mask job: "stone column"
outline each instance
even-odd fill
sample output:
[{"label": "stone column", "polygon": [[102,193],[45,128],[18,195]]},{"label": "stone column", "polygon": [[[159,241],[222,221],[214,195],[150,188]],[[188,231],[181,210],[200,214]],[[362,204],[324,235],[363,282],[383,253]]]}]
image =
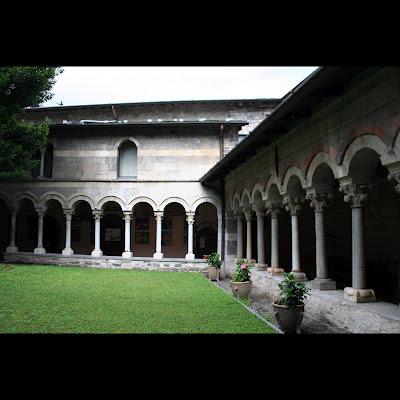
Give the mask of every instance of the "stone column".
[{"label": "stone column", "polygon": [[103,253],[100,247],[100,219],[101,221],[102,215],[101,210],[95,210],[94,209],[93,214],[95,221],[95,248],[92,252],[91,255],[94,257],[100,257],[104,254]]},{"label": "stone column", "polygon": [[11,218],[10,237],[10,241],[9,245],[6,249],[6,253],[13,253],[18,251],[18,247],[17,247],[15,242],[16,238],[16,220],[18,211],[14,209],[13,209],[11,214]]},{"label": "stone column", "polygon": [[43,254],[47,252],[43,246],[43,220],[45,212],[45,210],[43,209],[36,209],[38,216],[38,235],[37,246],[34,250],[35,255],[36,254]]},{"label": "stone column", "polygon": [[265,262],[265,257],[264,234],[264,217],[265,215],[264,208],[259,206],[253,206],[253,210],[256,212],[257,220],[257,251],[258,255],[257,264],[259,270],[266,270],[267,266]]},{"label": "stone column", "polygon": [[301,271],[300,262],[299,236],[298,221],[298,214],[301,209],[300,203],[300,199],[288,196],[284,199],[285,209],[290,213],[291,217],[292,248],[292,273],[294,274],[297,281],[306,281],[307,279],[305,273]]},{"label": "stone column", "polygon": [[221,258],[222,252],[222,213],[218,211],[217,216],[217,252],[220,256]]},{"label": "stone column", "polygon": [[325,209],[327,206],[329,200],[332,196],[331,193],[318,193],[313,191],[307,194],[307,197],[310,201],[310,206],[314,209],[315,217],[315,227],[316,249],[316,278],[311,282],[312,288],[322,290],[336,290],[336,283],[329,278],[326,251],[324,217]]},{"label": "stone column", "polygon": [[269,204],[267,207],[267,212],[271,217],[271,266],[266,270],[272,275],[282,275],[285,270],[279,267],[279,232],[278,217],[281,209],[280,205]]},{"label": "stone column", "polygon": [[344,290],[344,299],[355,302],[372,302],[376,300],[374,290],[366,288],[366,270],[364,244],[363,215],[363,208],[364,204],[367,200],[367,194],[368,186],[351,183],[340,186],[340,190],[344,195],[344,201],[350,203],[352,211],[352,287],[346,287]]},{"label": "stone column", "polygon": [[126,212],[123,212],[124,216],[123,218],[125,221],[125,248],[123,254],[122,252],[122,257],[125,258],[132,258],[133,254],[131,251],[131,223],[132,215],[130,211]]},{"label": "stone column", "polygon": [[186,213],[187,217],[186,220],[188,224],[188,249],[185,258],[190,260],[194,260],[195,257],[193,251],[193,231],[194,217],[195,213],[193,212],[188,212]]},{"label": "stone column", "polygon": [[237,213],[236,211],[237,225],[237,259],[242,259],[243,257],[243,228],[242,213],[238,211]]},{"label": "stone column", "polygon": [[161,211],[158,211],[154,212],[155,217],[157,226],[156,231],[156,251],[153,255],[153,258],[157,259],[161,259],[163,258],[163,254],[161,251],[161,247],[162,227],[162,222],[163,212]]},{"label": "stone column", "polygon": [[70,256],[74,254],[74,252],[72,248],[71,247],[71,224],[72,216],[73,214],[71,210],[64,210],[64,213],[66,221],[66,230],[65,243],[65,247],[62,252],[63,255]]},{"label": "stone column", "polygon": [[252,258],[252,242],[251,227],[251,223],[252,213],[250,209],[246,209],[244,212],[246,221],[247,232],[246,249],[246,257],[248,263]]}]

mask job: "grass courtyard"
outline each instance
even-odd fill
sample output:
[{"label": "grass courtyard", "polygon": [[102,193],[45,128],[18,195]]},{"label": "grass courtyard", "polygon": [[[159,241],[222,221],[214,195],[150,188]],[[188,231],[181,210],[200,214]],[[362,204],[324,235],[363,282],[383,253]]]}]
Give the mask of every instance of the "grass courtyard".
[{"label": "grass courtyard", "polygon": [[273,329],[247,310],[232,297],[215,286],[200,274],[192,273],[105,269],[32,265],[31,266],[0,264],[0,333],[276,333]]}]

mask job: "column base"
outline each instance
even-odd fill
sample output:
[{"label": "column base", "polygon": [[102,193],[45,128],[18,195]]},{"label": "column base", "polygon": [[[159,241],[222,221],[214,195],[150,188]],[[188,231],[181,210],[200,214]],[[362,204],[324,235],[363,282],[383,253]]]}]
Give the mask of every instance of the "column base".
[{"label": "column base", "polygon": [[65,248],[64,250],[63,248],[62,255],[70,256],[74,254],[74,250],[70,248],[69,249]]},{"label": "column base", "polygon": [[258,270],[261,271],[266,271],[268,267],[268,264],[261,263],[257,263],[256,265]]},{"label": "column base", "polygon": [[18,252],[18,247],[16,246],[8,246],[6,249],[6,253],[13,253]]},{"label": "column base", "polygon": [[193,260],[195,259],[195,255],[192,253],[188,253],[185,255],[185,259]]},{"label": "column base", "polygon": [[315,278],[315,279],[311,281],[311,287],[312,289],[323,290],[336,290],[336,282],[328,278],[326,279],[319,278]]},{"label": "column base", "polygon": [[133,257],[133,253],[129,251],[125,251],[122,253],[122,257],[125,258],[131,258]]},{"label": "column base", "polygon": [[271,275],[283,275],[284,271],[284,269],[276,267],[269,267],[268,269],[267,267],[267,272]]},{"label": "column base", "polygon": [[92,251],[91,254],[92,257],[99,257],[103,256],[103,254],[102,250],[96,250],[96,249]]},{"label": "column base", "polygon": [[291,271],[295,277],[295,281],[298,281],[303,282],[308,281],[307,277],[305,273],[301,271]]},{"label": "column base", "polygon": [[375,293],[373,289],[356,289],[351,287],[348,287],[344,288],[344,299],[350,301],[358,303],[371,302],[375,302],[376,300]]},{"label": "column base", "polygon": [[45,248],[41,247],[36,248],[34,250],[34,254],[45,254],[46,252]]},{"label": "column base", "polygon": [[164,257],[163,253],[159,253],[157,252],[153,254],[153,258],[156,259],[162,259]]}]

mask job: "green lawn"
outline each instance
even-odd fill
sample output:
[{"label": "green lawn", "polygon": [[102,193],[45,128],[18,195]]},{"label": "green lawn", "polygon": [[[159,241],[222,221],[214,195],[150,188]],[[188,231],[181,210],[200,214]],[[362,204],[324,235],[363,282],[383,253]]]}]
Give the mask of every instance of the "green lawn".
[{"label": "green lawn", "polygon": [[248,311],[230,296],[215,286],[199,273],[162,272],[133,270],[114,270],[87,268],[31,265],[31,266],[0,264],[0,333],[274,333],[273,329]]}]

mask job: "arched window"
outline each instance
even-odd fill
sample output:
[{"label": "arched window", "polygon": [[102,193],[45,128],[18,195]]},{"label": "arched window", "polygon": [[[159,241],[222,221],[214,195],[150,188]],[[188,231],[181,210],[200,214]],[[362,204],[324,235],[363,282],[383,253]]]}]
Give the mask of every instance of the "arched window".
[{"label": "arched window", "polygon": [[47,147],[44,157],[44,163],[43,176],[47,178],[52,178],[53,160],[53,145],[51,144],[50,143]]},{"label": "arched window", "polygon": [[126,141],[119,146],[118,169],[118,176],[120,177],[133,178],[137,178],[137,149],[135,144],[130,141]]}]

